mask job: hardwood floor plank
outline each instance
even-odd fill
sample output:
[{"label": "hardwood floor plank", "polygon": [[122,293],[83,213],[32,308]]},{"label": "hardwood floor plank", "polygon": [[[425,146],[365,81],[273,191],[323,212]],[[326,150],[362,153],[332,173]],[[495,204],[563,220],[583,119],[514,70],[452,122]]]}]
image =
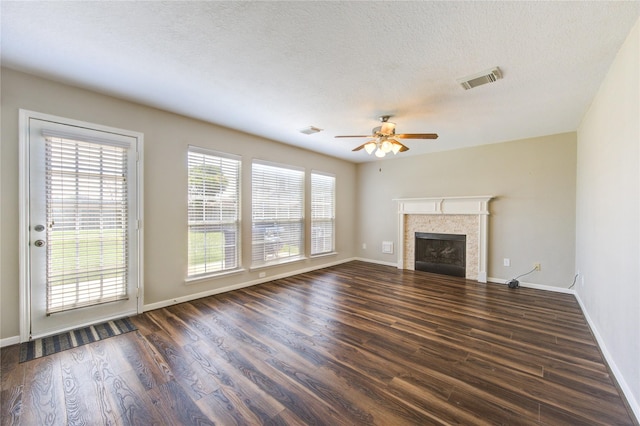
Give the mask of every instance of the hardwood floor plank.
[{"label": "hardwood floor plank", "polygon": [[60,362],[58,358],[45,357],[31,361],[30,368],[26,369],[23,402],[19,423],[27,425],[54,425],[67,423],[65,402]]},{"label": "hardwood floor plank", "polygon": [[[285,408],[270,395],[261,391],[259,387],[242,375],[233,374],[233,367],[224,360],[213,350],[205,344],[198,342],[190,345],[186,348],[193,357],[202,367],[219,384],[220,388],[212,393],[214,398],[221,403],[225,404],[223,409],[232,412],[232,417],[252,418],[256,417],[262,422],[276,415]],[[205,400],[212,400],[211,396],[206,396]]]},{"label": "hardwood floor plank", "polygon": [[0,392],[0,408],[2,415],[0,418],[0,424],[3,426],[14,425],[18,425],[22,408],[23,385],[12,387],[8,387]]},{"label": "hardwood floor plank", "polygon": [[88,424],[93,416],[92,411],[95,409],[91,399],[88,394],[86,387],[86,375],[91,373],[91,361],[75,362],[72,357],[66,357],[61,362],[63,385],[64,383],[65,406],[67,414],[67,423],[70,425],[77,425]]},{"label": "hardwood floor plank", "polygon": [[161,425],[166,424],[163,414],[152,402],[147,391],[138,380],[135,371],[131,370],[109,379],[107,383],[114,403],[118,408],[120,413],[119,424],[130,425]]},{"label": "hardwood floor plank", "polygon": [[249,425],[264,424],[272,420],[262,412],[256,413],[248,409],[247,405],[233,393],[227,393],[222,387],[211,394],[200,399],[196,403],[202,412],[210,420],[219,425]]},{"label": "hardwood floor plank", "polygon": [[192,368],[192,360],[182,348],[171,341],[169,336],[165,336],[158,333],[152,333],[146,337],[155,348],[164,358],[164,360],[168,365],[176,381],[181,384],[192,399],[196,401],[200,398],[211,393],[217,389],[217,384],[211,382],[200,376],[197,371]]},{"label": "hardwood floor plank", "polygon": [[596,388],[603,392],[607,392],[613,395],[618,395],[619,391],[615,385],[611,376],[607,371],[594,370],[590,368],[586,368],[580,364],[553,359],[549,359],[544,361],[544,377],[548,380],[560,383],[572,387],[588,386]]},{"label": "hardwood floor plank", "polygon": [[165,376],[162,369],[158,364],[153,356],[151,356],[146,349],[142,335],[138,332],[133,332],[122,335],[118,340],[117,344],[124,357],[135,374],[138,380],[145,390],[149,390],[158,385],[172,379]]},{"label": "hardwood floor plank", "polygon": [[304,393],[300,387],[291,385],[289,381],[285,380],[265,363],[260,363],[258,359],[254,359],[253,362],[237,350],[230,350],[226,354],[231,364],[248,379],[265,392],[269,394],[306,423],[309,424],[327,424],[322,420],[327,418],[326,414],[331,410],[323,406],[315,400],[302,397]]},{"label": "hardwood floor plank", "polygon": [[19,345],[14,345],[9,347],[0,349],[0,376],[1,380],[0,387],[0,423],[2,426],[7,425],[18,425],[20,421],[20,416],[23,410],[25,364],[19,364]]},{"label": "hardwood floor plank", "polygon": [[23,425],[59,424],[258,425],[443,425],[447,424],[590,425],[638,425],[626,406],[575,298],[571,295],[491,284],[355,261],[140,314],[133,318],[137,331],[19,365],[17,345],[0,351],[2,424]]},{"label": "hardwood floor plank", "polygon": [[251,326],[244,329],[255,336],[267,334],[272,340],[275,353],[265,354],[264,361],[324,403],[338,411],[353,424],[364,424],[371,423],[371,416],[358,407],[358,403],[347,395],[352,389],[346,382],[331,369],[332,365],[331,361],[311,347],[305,347],[303,343],[296,341],[295,337],[286,338],[265,327],[261,327],[258,322],[253,322],[249,319],[255,318],[247,309],[242,312],[249,321],[245,321]]},{"label": "hardwood floor plank", "polygon": [[407,371],[394,362],[384,359],[327,335],[315,334],[313,330],[302,328],[305,323],[301,321],[292,322],[282,316],[279,312],[264,305],[256,305],[252,303],[245,306],[254,311],[258,318],[262,318],[265,327],[274,333],[277,329],[278,333],[273,338],[290,345],[302,356],[317,365],[330,365],[332,361],[338,364],[345,364],[365,375],[371,380],[375,380],[385,384],[398,375],[402,374]]},{"label": "hardwood floor plank", "polygon": [[193,400],[178,382],[173,380],[162,384],[149,391],[150,398],[162,414],[164,424],[181,425],[216,425],[213,421],[207,418],[202,412]]},{"label": "hardwood floor plank", "polygon": [[474,358],[470,358],[461,369],[468,372],[481,373],[484,380],[504,387],[512,392],[521,394],[532,398],[536,398],[541,402],[557,408],[564,409],[579,416],[596,421],[602,413],[606,413],[608,421],[615,424],[624,424],[628,419],[628,414],[624,406],[595,397],[583,391],[577,392],[569,388],[559,386],[542,380],[534,376],[528,376],[512,370],[504,369],[495,364]]},{"label": "hardwood floor plank", "polygon": [[534,412],[526,412],[522,410],[518,406],[514,407],[503,403],[503,401],[497,402],[493,402],[486,399],[479,399],[477,394],[472,394],[461,390],[455,389],[449,398],[449,403],[457,409],[465,411],[486,421],[490,424],[537,425],[540,424]]},{"label": "hardwood floor plank", "polygon": [[586,369],[597,371],[607,372],[607,368],[602,359],[586,359],[579,354],[570,354],[563,351],[555,344],[537,344],[534,342],[524,342],[520,340],[516,340],[505,338],[477,330],[473,330],[472,336],[495,344],[514,348],[524,354],[528,353],[538,355],[541,360],[550,359],[558,359],[565,362],[579,365]]},{"label": "hardwood floor plank", "polygon": [[4,348],[0,349],[0,376],[2,379],[0,383],[0,390],[6,390],[20,386],[24,383],[25,368],[26,364],[19,364],[20,348],[19,344]]},{"label": "hardwood floor plank", "polygon": [[426,356],[443,357],[461,359],[471,354],[480,357],[486,357],[490,359],[497,359],[504,365],[535,375],[542,376],[544,372],[544,368],[538,357],[534,356],[512,349],[507,346],[494,344],[471,336],[456,334],[454,338],[447,334],[442,333],[442,330],[427,332],[415,324],[398,323],[393,328],[422,337],[420,352],[424,352]]},{"label": "hardwood floor plank", "polygon": [[393,395],[421,412],[422,416],[421,424],[458,424],[491,425],[490,421],[485,419],[478,414],[470,413],[455,406],[448,402],[451,392],[449,394],[446,399],[442,399],[439,394],[433,394],[427,391],[423,381],[413,380],[398,379],[393,381]]}]

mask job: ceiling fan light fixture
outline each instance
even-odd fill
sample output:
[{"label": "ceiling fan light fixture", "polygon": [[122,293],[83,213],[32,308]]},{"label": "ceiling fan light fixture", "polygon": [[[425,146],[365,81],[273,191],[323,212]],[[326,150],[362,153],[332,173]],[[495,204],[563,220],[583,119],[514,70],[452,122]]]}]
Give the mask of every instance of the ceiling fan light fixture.
[{"label": "ceiling fan light fixture", "polygon": [[375,150],[377,146],[375,142],[373,141],[372,141],[364,145],[364,147],[365,149],[368,154],[372,154],[374,150]]},{"label": "ceiling fan light fixture", "polygon": [[389,122],[383,122],[381,126],[380,127],[380,133],[386,136],[389,136],[395,134],[395,123]]},{"label": "ceiling fan light fixture", "polygon": [[402,146],[398,143],[394,142],[392,145],[392,151],[394,154],[394,155],[398,153],[400,150]]},{"label": "ceiling fan light fixture", "polygon": [[389,122],[390,115],[379,116],[381,125],[373,128],[370,135],[336,135],[335,138],[373,138],[351,150],[353,151],[359,151],[363,149],[370,155],[373,153],[379,158],[385,157],[385,155],[391,152],[395,154],[410,150],[397,139],[437,139],[438,135],[434,133],[407,133],[395,134],[395,123]]},{"label": "ceiling fan light fixture", "polygon": [[391,142],[388,140],[386,139],[381,142],[379,150],[380,148],[385,154],[391,152],[393,147]]}]

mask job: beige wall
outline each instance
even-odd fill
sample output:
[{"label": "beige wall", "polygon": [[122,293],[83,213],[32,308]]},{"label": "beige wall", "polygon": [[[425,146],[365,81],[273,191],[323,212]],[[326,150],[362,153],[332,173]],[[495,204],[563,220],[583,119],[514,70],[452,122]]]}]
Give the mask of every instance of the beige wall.
[{"label": "beige wall", "polygon": [[[395,160],[361,164],[358,168],[359,225],[357,247],[360,257],[382,262],[396,263],[396,255],[381,254],[381,242],[385,240],[397,241],[397,219],[395,198],[451,196],[492,195],[497,197],[490,202],[488,274],[491,279],[506,280],[531,270],[535,261],[541,263],[541,270],[522,278],[523,282],[548,286],[569,287],[574,276],[575,230],[575,197],[576,137],[575,132],[411,157],[399,157]],[[510,258],[511,267],[503,267],[503,258]],[[426,141],[417,143],[441,143]],[[368,249],[362,249],[363,242]]]},{"label": "beige wall", "polygon": [[620,382],[636,415],[640,420],[640,21],[639,19],[618,54],[578,130],[577,171],[577,235],[576,266],[580,273],[576,290],[609,362]]},{"label": "beige wall", "polygon": [[18,186],[18,108],[25,109],[144,133],[144,159],[145,305],[159,304],[220,288],[259,280],[258,271],[248,271],[237,275],[185,285],[187,259],[186,206],[186,157],[188,144],[241,155],[243,159],[243,186],[242,191],[243,219],[243,263],[248,269],[250,253],[250,163],[255,158],[304,167],[309,173],[312,169],[335,173],[337,180],[336,256],[329,256],[261,270],[269,277],[341,261],[354,257],[355,228],[353,212],[356,208],[356,168],[354,164],[184,117],[49,81],[2,68],[1,81],[2,120],[1,139],[1,212],[0,339],[12,338],[19,334]]}]

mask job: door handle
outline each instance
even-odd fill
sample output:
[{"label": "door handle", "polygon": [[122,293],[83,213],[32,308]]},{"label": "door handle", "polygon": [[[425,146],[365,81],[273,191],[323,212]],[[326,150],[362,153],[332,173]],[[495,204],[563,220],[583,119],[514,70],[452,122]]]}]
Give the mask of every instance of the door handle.
[{"label": "door handle", "polygon": [[36,240],[34,243],[35,246],[38,247],[42,247],[46,244],[44,240]]}]

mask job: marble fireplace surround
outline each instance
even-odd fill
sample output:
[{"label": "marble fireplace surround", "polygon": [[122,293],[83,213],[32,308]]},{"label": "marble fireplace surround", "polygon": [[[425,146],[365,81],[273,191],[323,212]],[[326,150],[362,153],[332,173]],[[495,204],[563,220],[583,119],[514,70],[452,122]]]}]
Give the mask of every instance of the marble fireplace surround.
[{"label": "marble fireplace surround", "polygon": [[395,199],[398,205],[398,269],[414,270],[415,248],[415,232],[462,234],[467,235],[466,258],[466,278],[476,280],[483,283],[487,283],[488,225],[488,203],[494,196],[467,196],[463,197],[446,197],[412,198]]}]

